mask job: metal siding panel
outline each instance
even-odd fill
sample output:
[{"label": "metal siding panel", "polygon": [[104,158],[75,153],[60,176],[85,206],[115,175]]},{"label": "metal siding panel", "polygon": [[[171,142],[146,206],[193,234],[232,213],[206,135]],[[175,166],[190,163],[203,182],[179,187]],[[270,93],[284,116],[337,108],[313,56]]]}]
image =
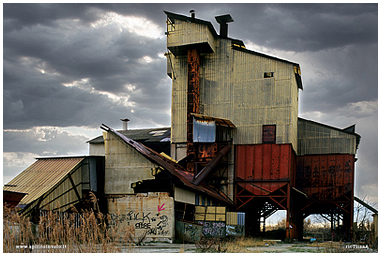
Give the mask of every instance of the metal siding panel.
[{"label": "metal siding panel", "polygon": [[[236,157],[236,169],[237,177],[246,180],[270,180],[266,182],[256,182],[251,184],[238,181],[240,186],[257,195],[266,195],[267,193],[255,186],[263,187],[265,190],[274,191],[284,185],[284,183],[275,182],[271,182],[271,180],[276,181],[280,179],[291,179],[291,170],[294,163],[292,160],[292,145],[262,144],[256,145],[237,145],[235,148],[237,153]],[[284,170],[280,171],[282,165]]]},{"label": "metal siding panel", "polygon": [[298,155],[315,154],[338,154],[336,153],[345,154],[356,154],[356,136],[330,127],[306,120],[298,119]]},{"label": "metal siding panel", "polygon": [[271,146],[272,151],[271,168],[271,180],[277,180],[280,178],[279,174],[280,156],[280,148],[278,145],[272,144],[272,148]]},{"label": "metal siding panel", "polygon": [[155,165],[133,148],[119,140],[115,135],[108,133],[105,143],[109,149],[106,153],[105,166],[105,194],[133,194],[134,192],[131,186],[132,183],[148,179],[155,179],[150,170],[155,167]]},{"label": "metal siding panel", "polygon": [[238,213],[236,212],[226,212],[226,225],[237,225],[237,217]]},{"label": "metal siding panel", "polygon": [[[271,157],[272,159],[271,150],[271,144],[264,144],[263,147],[263,178],[264,180],[268,180],[271,179]],[[263,184],[263,187],[268,190],[270,190],[270,184],[266,183],[267,184]]]},{"label": "metal siding panel", "polygon": [[[230,49],[228,44],[230,40],[221,40],[216,50],[216,54],[207,54],[204,58],[202,65],[201,76],[201,103],[204,114],[229,119],[237,126],[237,132],[235,139],[235,144],[253,144],[261,142],[261,125],[267,122],[275,122],[279,127],[283,127],[278,131],[284,131],[277,136],[279,143],[293,143],[296,150],[296,134],[292,134],[293,138],[290,137],[289,131],[295,131],[297,124],[297,98],[292,100],[291,95],[292,80],[294,80],[293,65],[283,63]],[[287,75],[278,80],[271,79],[270,85],[265,83],[267,82],[263,77],[263,72],[271,67],[264,67],[259,64],[262,62],[267,62],[272,64],[277,71]],[[294,116],[290,116],[292,107]],[[294,83],[296,93],[298,88]]]},{"label": "metal siding panel", "polygon": [[167,47],[169,48],[177,46],[181,46],[202,43],[207,43],[214,50],[214,38],[208,27],[206,25],[178,20],[175,20],[174,26],[174,30],[170,31],[167,37]]},{"label": "metal siding panel", "polygon": [[245,161],[243,153],[244,155],[245,153],[245,148],[242,146],[237,146],[235,147],[236,153],[236,162],[235,160],[236,167],[235,174],[236,172],[236,177],[239,178],[244,179],[245,175]]},{"label": "metal siding panel", "polygon": [[243,212],[238,212],[237,215],[237,225],[239,225],[244,226],[245,224],[245,213]]},{"label": "metal siding panel", "polygon": [[289,178],[290,176],[290,171],[289,171],[291,167],[290,166],[291,158],[290,160],[291,154],[290,149],[291,148],[286,145],[281,145],[280,148],[280,157],[279,174],[279,178],[282,179]]},{"label": "metal siding panel", "polygon": [[343,181],[344,175],[344,158],[343,160],[344,156],[342,155],[336,155],[336,175],[335,194],[335,198],[336,198],[343,194],[344,190],[344,179]]},{"label": "metal siding panel", "polygon": [[175,59],[174,60],[174,67],[176,78],[172,80],[172,102],[171,113],[172,111],[171,120],[171,143],[182,143],[186,142],[186,137],[187,103],[187,61],[186,57],[180,57]]},{"label": "metal siding panel", "polygon": [[329,201],[334,200],[353,190],[353,177],[352,173],[354,169],[353,162],[354,156],[347,154],[345,155],[322,155],[300,156],[298,158],[297,167],[298,173],[296,187],[308,195],[312,199],[316,200]]},{"label": "metal siding panel", "polygon": [[263,179],[263,156],[262,158],[263,152],[263,147],[259,146],[253,146],[253,148],[255,148],[254,156],[255,160],[254,167],[254,179]]},{"label": "metal siding panel", "polygon": [[308,156],[304,158],[304,160],[303,179],[305,183],[304,182],[306,189],[306,193],[308,193],[308,195],[311,195],[311,158],[312,157]]}]

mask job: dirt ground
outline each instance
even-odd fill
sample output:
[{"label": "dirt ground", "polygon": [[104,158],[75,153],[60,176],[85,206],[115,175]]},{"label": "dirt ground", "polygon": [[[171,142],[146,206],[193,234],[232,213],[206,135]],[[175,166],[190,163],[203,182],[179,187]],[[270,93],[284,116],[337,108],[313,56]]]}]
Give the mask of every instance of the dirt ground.
[{"label": "dirt ground", "polygon": [[[311,244],[307,242],[298,242],[290,243],[276,242],[271,245],[266,246],[248,247],[246,251],[253,253],[322,253],[336,252],[347,253],[351,252],[360,253],[376,253],[379,251],[371,249],[366,246],[362,245],[341,245],[338,249],[336,244],[334,244],[327,242],[320,244]],[[158,243],[146,243],[145,245],[141,246],[128,247],[124,246],[119,247],[121,252],[136,253],[200,253],[201,251],[197,249],[195,244],[180,244]]]}]

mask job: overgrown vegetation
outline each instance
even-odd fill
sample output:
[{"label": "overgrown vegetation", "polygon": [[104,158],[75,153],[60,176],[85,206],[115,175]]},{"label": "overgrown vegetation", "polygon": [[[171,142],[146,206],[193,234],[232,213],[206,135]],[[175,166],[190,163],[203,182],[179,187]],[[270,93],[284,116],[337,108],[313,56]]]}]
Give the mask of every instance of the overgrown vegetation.
[{"label": "overgrown vegetation", "polygon": [[[122,233],[117,232],[116,228],[119,224],[113,225],[107,225],[111,220],[109,215],[105,215],[100,212],[88,211],[79,212],[72,206],[72,213],[63,214],[57,212],[47,211],[40,219],[38,225],[31,223],[28,218],[22,216],[13,210],[4,207],[3,232],[3,252],[65,252],[84,252],[88,253],[93,252],[103,253],[114,252],[120,252],[117,246],[121,244],[127,245],[127,250],[133,246],[133,239],[135,235],[135,230],[133,226],[128,226],[124,228]],[[145,238],[139,238],[138,241],[142,241]]]}]

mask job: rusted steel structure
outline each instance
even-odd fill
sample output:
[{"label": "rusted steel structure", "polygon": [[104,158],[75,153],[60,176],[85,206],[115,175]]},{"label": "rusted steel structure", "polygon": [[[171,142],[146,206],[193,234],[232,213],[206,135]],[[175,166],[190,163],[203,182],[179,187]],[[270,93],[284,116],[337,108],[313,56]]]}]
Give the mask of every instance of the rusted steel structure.
[{"label": "rusted steel structure", "polygon": [[[199,99],[200,95],[199,78],[200,56],[197,49],[189,49],[187,58],[188,68],[188,87],[187,96],[188,100],[187,101],[187,156],[191,159],[195,159],[195,150],[193,142],[193,118],[191,115],[191,113],[199,114]],[[194,171],[194,167],[192,163],[187,164],[187,171]]]},{"label": "rusted steel structure", "polygon": [[[298,108],[299,90],[303,89],[299,64],[246,49],[244,44],[241,40],[229,38],[227,23],[235,21],[229,14],[215,17],[220,26],[219,36],[210,22],[197,19],[194,12],[190,17],[166,12],[167,17],[167,73],[172,79],[172,105],[171,154],[174,159],[187,162],[187,171],[196,174],[193,185],[206,184],[218,191],[225,193],[235,204],[236,210],[246,212],[246,235],[257,235],[260,231],[260,225],[277,210],[285,210],[287,218],[286,239],[302,238],[303,232],[303,219],[312,214],[327,214],[341,219],[342,238],[350,239],[353,214],[353,192],[355,155],[358,147],[360,136],[354,133],[354,125],[344,129],[340,129],[304,119],[298,117]],[[231,145],[221,164],[213,164],[223,148],[226,152],[226,145]],[[225,120],[231,124],[222,129],[221,124],[210,120]],[[207,173],[199,170],[209,165]],[[202,115],[208,119],[199,119]],[[186,144],[187,153],[183,152]]]}]

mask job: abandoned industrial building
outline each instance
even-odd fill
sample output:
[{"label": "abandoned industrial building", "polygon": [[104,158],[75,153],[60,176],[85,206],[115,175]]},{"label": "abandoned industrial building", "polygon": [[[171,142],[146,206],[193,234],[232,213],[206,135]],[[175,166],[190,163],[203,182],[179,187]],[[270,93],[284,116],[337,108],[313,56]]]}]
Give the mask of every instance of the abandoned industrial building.
[{"label": "abandoned industrial building", "polygon": [[97,195],[101,211],[117,219],[120,230],[129,225],[133,225],[137,234],[147,232],[147,239],[162,241],[172,241],[176,238],[194,242],[202,236],[220,236],[235,235],[258,236],[264,229],[266,219],[279,210],[286,210],[286,240],[303,239],[303,220],[312,214],[326,214],[336,220],[336,233],[344,240],[350,240],[352,235],[356,154],[360,140],[354,125],[341,129],[298,117],[299,93],[303,88],[299,64],[246,49],[242,40],[230,38],[228,34],[228,24],[234,20],[229,14],[215,17],[221,28],[218,35],[211,22],[197,19],[194,14],[187,16],[166,12],[167,20],[167,73],[172,81],[171,127],[131,130],[127,128],[128,119],[122,119],[125,129],[117,130],[102,124],[103,135],[89,141],[89,156],[40,158],[23,172],[3,187],[10,200],[17,198],[18,204],[24,214],[37,218],[40,210],[68,211],[72,205],[82,208],[92,207],[88,200],[90,190]]}]

